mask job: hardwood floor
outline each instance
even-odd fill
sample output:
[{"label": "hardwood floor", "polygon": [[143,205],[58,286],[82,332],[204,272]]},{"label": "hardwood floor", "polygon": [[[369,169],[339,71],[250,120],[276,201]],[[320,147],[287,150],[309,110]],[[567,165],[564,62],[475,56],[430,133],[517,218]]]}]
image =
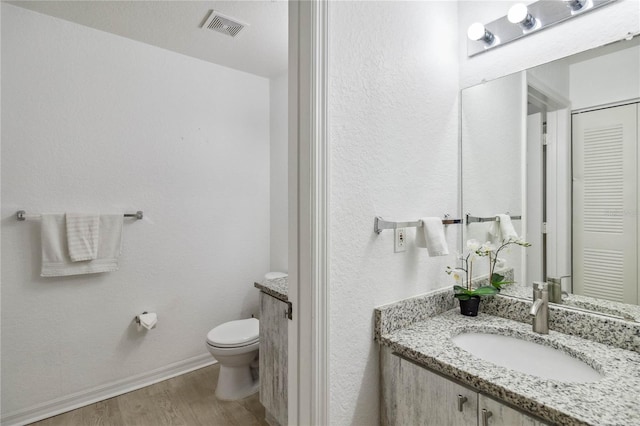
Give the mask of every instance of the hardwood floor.
[{"label": "hardwood floor", "polygon": [[219,365],[213,365],[126,394],[93,404],[31,424],[37,426],[160,426],[168,425],[183,426],[213,425],[266,426],[264,409],[260,403],[258,394],[242,400],[227,402],[217,400],[214,395],[219,369]]}]

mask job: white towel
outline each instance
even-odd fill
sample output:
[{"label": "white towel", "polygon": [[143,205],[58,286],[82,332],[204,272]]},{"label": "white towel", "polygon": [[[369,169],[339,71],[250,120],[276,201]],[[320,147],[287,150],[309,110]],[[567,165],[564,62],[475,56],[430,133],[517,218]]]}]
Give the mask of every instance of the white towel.
[{"label": "white towel", "polygon": [[62,276],[106,272],[118,270],[118,258],[121,253],[123,214],[101,215],[99,224],[100,234],[96,259],[82,262],[73,262],[69,255],[67,240],[65,214],[43,214],[41,226],[42,261],[41,276],[45,277]]},{"label": "white towel", "polygon": [[98,250],[99,232],[100,216],[96,214],[66,213],[66,230],[69,255],[73,262],[92,260],[97,259]]},{"label": "white towel", "polygon": [[502,234],[500,226],[500,222],[496,215],[496,220],[492,221],[487,230],[488,235],[487,240],[495,244],[501,245],[502,241]]},{"label": "white towel", "polygon": [[426,217],[421,219],[422,223],[422,227],[417,229],[415,242],[417,247],[427,248],[430,257],[439,256],[444,256],[449,254],[448,248],[444,231],[444,226],[442,222],[442,218],[436,217]]},{"label": "white towel", "polygon": [[511,220],[510,216],[506,214],[498,214],[495,219],[499,222],[500,234],[500,238],[503,243],[511,239],[517,239],[518,235],[516,232]]}]

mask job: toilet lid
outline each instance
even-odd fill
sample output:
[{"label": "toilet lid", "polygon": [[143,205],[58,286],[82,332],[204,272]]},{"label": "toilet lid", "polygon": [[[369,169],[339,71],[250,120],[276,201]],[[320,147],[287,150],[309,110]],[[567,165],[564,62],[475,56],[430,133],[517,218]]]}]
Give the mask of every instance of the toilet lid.
[{"label": "toilet lid", "polygon": [[232,347],[245,346],[255,342],[259,339],[259,321],[255,318],[231,321],[220,325],[211,330],[207,335],[207,342],[213,346],[224,347]]},{"label": "toilet lid", "polygon": [[271,280],[288,277],[288,274],[281,272],[269,272],[265,274],[264,279],[267,280]]}]

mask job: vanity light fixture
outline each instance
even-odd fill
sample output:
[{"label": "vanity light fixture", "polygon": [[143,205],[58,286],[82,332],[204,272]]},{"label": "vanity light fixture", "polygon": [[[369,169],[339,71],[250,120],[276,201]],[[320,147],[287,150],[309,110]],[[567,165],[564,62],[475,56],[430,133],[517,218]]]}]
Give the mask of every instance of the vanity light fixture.
[{"label": "vanity light fixture", "polygon": [[536,25],[537,21],[535,17],[530,13],[528,9],[525,5],[521,3],[517,3],[509,9],[507,17],[509,21],[513,24],[519,24],[523,30],[529,30],[533,29]]},{"label": "vanity light fixture", "polygon": [[507,15],[486,24],[479,23],[471,25],[468,30],[467,48],[468,56],[473,56],[537,32],[548,27],[587,13],[600,7],[611,3],[617,0],[541,0],[527,5],[520,3],[514,4],[508,11]]},{"label": "vanity light fixture", "polygon": [[475,23],[469,26],[467,34],[469,39],[475,41],[483,41],[485,44],[490,45],[495,41],[495,37],[493,33],[486,29],[484,25],[480,23]]}]

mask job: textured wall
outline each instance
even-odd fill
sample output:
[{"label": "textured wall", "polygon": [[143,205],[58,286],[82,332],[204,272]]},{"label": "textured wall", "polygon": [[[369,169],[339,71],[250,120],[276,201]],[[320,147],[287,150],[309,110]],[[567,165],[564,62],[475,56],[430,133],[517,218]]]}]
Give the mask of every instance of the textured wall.
[{"label": "textured wall", "polygon": [[414,219],[424,216],[440,216],[446,213],[457,214],[458,140],[456,2],[331,2],[329,21],[329,108],[331,251],[330,420],[333,425],[378,425],[378,354],[372,331],[373,307],[451,284],[444,268],[454,263],[458,226],[450,226],[447,232],[451,256],[429,258],[425,249],[417,249],[413,246],[414,230],[409,231],[409,247],[406,252],[393,254],[393,231],[386,231],[378,236],[372,230],[375,215],[398,219]]},{"label": "textured wall", "polygon": [[640,33],[640,0],[619,0],[602,8],[506,45],[468,59],[466,45],[467,39],[466,34],[468,26],[474,22],[490,22],[506,15],[509,8],[518,1],[510,0],[506,1],[459,1],[458,37],[460,44],[460,84],[462,88],[480,83],[484,79],[489,80],[551,61],[623,38],[629,33]]},{"label": "textured wall", "polygon": [[270,210],[271,229],[270,234],[270,271],[288,272],[288,125],[288,73],[283,74],[270,80]]},{"label": "textured wall", "polygon": [[[2,404],[3,414],[160,368],[197,356],[206,356],[205,335],[213,327],[225,321],[245,317],[258,310],[258,293],[252,285],[269,268],[269,80],[260,78],[2,3]],[[144,210],[144,221],[127,221],[124,227],[124,246],[119,272],[61,278],[39,277],[40,242],[38,221],[18,222],[13,217],[19,207],[33,213],[75,210]],[[137,332],[131,320],[143,310],[158,311],[158,327],[147,333]]]}]

